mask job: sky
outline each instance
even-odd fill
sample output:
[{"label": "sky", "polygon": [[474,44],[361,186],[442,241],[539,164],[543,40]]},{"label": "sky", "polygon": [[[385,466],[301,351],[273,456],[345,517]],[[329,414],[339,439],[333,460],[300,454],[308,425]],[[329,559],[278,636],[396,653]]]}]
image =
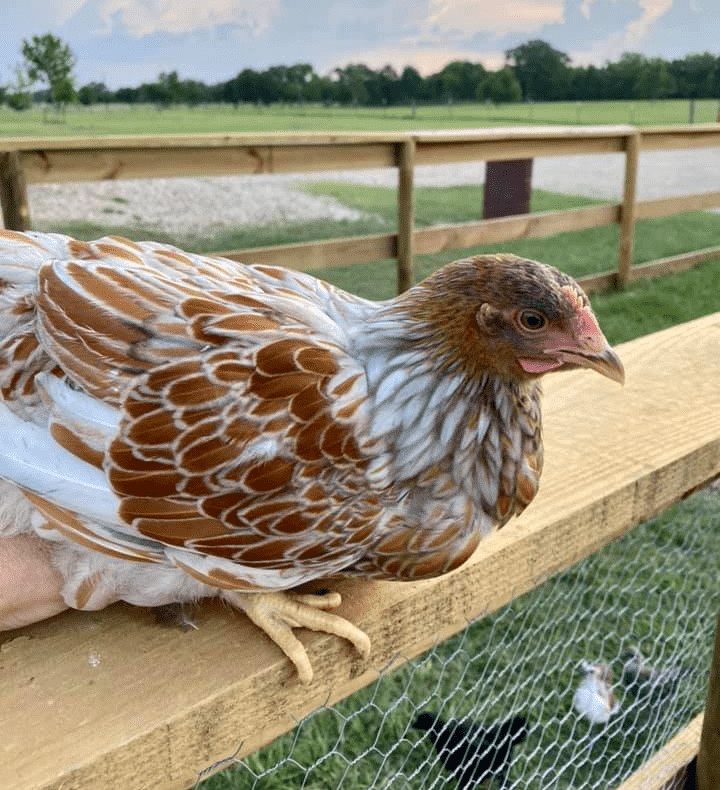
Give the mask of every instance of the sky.
[{"label": "sky", "polygon": [[272,66],[309,62],[320,75],[351,63],[364,63],[375,70],[391,64],[399,72],[408,64],[427,76],[453,60],[477,60],[490,70],[503,66],[505,50],[539,37],[569,55],[574,65],[601,65],[629,50],[670,60],[694,52],[720,52],[720,0],[0,0],[0,85],[13,79],[16,65],[21,62],[21,41],[49,31],[69,44],[77,59],[75,70],[78,87],[90,81],[104,82],[111,90],[155,80],[161,72],[177,71],[181,78],[196,79],[212,84],[231,78],[246,67],[260,71]]}]

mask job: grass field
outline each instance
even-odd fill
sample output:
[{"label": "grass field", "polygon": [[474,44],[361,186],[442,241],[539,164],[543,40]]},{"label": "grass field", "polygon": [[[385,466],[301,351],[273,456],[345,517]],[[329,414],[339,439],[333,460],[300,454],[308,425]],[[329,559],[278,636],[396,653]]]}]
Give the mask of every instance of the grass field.
[{"label": "grass field", "polygon": [[[628,124],[639,125],[686,124],[689,119],[689,102],[684,100],[524,103],[502,105],[470,104],[418,106],[414,114],[410,107],[364,108],[284,105],[261,107],[242,105],[237,108],[224,104],[192,107],[178,106],[161,109],[148,105],[71,106],[67,109],[64,120],[39,108],[18,112],[0,106],[0,136],[48,136],[124,134],[156,134],[293,131],[394,131],[398,130],[526,125]],[[712,99],[695,101],[694,123],[716,122],[719,102]]]}]

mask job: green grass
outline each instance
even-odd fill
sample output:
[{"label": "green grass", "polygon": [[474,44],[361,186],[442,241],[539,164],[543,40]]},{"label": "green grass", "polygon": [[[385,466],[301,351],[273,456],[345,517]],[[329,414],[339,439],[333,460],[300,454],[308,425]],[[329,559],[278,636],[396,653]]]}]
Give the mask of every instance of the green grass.
[{"label": "green grass", "polygon": [[[632,124],[636,125],[683,124],[688,122],[690,103],[686,100],[654,101],[555,102],[551,103],[494,105],[472,104],[419,106],[414,115],[409,107],[365,108],[281,105],[265,107],[241,106],[237,108],[223,104],[193,107],[176,106],[161,110],[149,105],[72,106],[66,110],[64,123],[50,112],[44,121],[43,109],[37,107],[21,113],[0,106],[0,136],[64,136],[71,135],[213,133],[236,132],[258,133],[270,131],[397,131],[402,130],[548,124]],[[716,121],[717,100],[696,100],[695,123]]]}]

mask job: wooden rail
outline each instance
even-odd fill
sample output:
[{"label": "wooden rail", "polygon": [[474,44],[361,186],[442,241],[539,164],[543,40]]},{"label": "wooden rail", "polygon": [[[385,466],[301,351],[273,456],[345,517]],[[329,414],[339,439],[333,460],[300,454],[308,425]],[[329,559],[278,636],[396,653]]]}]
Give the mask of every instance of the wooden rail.
[{"label": "wooden rail", "polygon": [[615,790],[697,790],[691,786],[686,787],[688,765],[697,756],[704,716],[700,714],[693,719],[687,727],[682,730],[648,760],[629,778]]},{"label": "wooden rail", "polygon": [[0,786],[5,790],[80,790],[103,787],[167,789],[191,786],[200,770],[231,754],[246,755],[293,727],[299,718],[323,704],[332,704],[375,679],[382,667],[399,664],[466,626],[468,619],[493,611],[672,504],[689,491],[720,474],[720,313],[626,343],[618,349],[628,372],[625,389],[585,371],[550,376],[546,382],[545,417],[546,460],[540,495],[525,513],[482,543],[466,567],[436,580],[416,583],[342,582],[343,614],[359,624],[372,639],[372,657],[365,666],[343,641],[315,633],[302,633],[317,674],[311,687],[301,687],[286,659],[241,616],[213,603],[202,607],[196,619],[200,629],[189,633],[155,627],[145,611],[121,604],[97,613],[68,612],[42,624],[0,635]]},{"label": "wooden rail", "polygon": [[[386,258],[397,258],[399,290],[412,283],[414,255],[619,223],[618,267],[612,276],[595,276],[596,287],[619,287],[639,277],[653,277],[668,272],[664,262],[649,262],[641,269],[632,266],[635,221],[720,206],[720,191],[649,201],[636,201],[638,155],[645,151],[674,150],[720,146],[720,124],[641,128],[622,126],[504,128],[396,133],[301,133],[111,136],[96,138],[6,138],[0,141],[0,195],[6,226],[20,230],[30,227],[31,217],[25,183],[38,183],[137,178],[295,172],[346,168],[395,167],[398,171],[398,233],[221,252],[226,256],[251,262],[273,262],[310,271]],[[414,230],[413,174],[415,166],[475,160],[487,161],[587,153],[624,153],[626,164],[622,203],[529,215]]]}]

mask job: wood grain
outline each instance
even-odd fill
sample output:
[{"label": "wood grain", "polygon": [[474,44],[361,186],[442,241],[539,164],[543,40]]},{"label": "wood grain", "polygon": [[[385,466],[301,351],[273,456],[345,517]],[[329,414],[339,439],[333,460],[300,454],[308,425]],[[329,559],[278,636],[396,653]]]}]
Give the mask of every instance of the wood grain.
[{"label": "wood grain", "polygon": [[399,664],[466,626],[468,620],[492,611],[594,551],[720,472],[720,313],[625,344],[619,350],[628,374],[625,389],[588,371],[551,375],[547,380],[545,406],[546,468],[538,498],[522,516],[482,543],[468,565],[440,579],[419,583],[342,582],[335,586],[344,594],[342,613],[361,626],[372,639],[373,653],[366,667],[342,641],[318,634],[301,633],[316,671],[313,685],[301,688],[285,657],[242,616],[209,602],[196,617],[199,630],[188,633],[158,628],[144,611],[120,604],[98,613],[71,612],[32,627],[0,635],[0,787],[10,790],[77,790],[102,787],[179,789],[191,785],[201,769],[236,752],[246,755],[295,725],[297,720],[323,703],[331,704],[374,680],[389,663]]}]

